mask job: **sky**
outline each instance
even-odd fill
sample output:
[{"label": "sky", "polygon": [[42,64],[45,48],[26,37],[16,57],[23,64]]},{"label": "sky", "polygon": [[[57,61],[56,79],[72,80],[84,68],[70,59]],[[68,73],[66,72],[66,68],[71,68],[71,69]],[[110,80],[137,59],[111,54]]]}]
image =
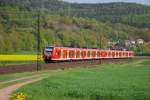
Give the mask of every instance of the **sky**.
[{"label": "sky", "polygon": [[132,2],[139,3],[143,4],[150,5],[150,0],[63,0],[66,1],[80,3],[103,3],[116,2]]}]

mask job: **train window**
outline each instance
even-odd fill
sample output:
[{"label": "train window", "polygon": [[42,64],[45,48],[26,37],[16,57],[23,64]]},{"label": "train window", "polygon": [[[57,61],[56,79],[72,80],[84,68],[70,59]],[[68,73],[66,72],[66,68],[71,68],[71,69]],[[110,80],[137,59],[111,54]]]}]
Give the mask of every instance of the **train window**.
[{"label": "train window", "polygon": [[78,51],[76,51],[76,57],[79,57],[80,56],[80,52]]},{"label": "train window", "polygon": [[110,51],[108,55],[111,56],[111,52]]},{"label": "train window", "polygon": [[74,52],[72,51],[70,51],[69,54],[69,56],[74,56]]},{"label": "train window", "polygon": [[116,52],[116,56],[118,56],[118,52]]},{"label": "train window", "polygon": [[61,50],[59,50],[57,51],[58,57],[61,57]]},{"label": "train window", "polygon": [[90,52],[89,50],[87,55],[88,55],[89,58],[90,56]]},{"label": "train window", "polygon": [[126,56],[128,56],[128,53],[126,53]]},{"label": "train window", "polygon": [[95,56],[96,54],[94,50],[92,53],[92,56]]},{"label": "train window", "polygon": [[112,54],[113,58],[115,56],[115,52],[113,52]]},{"label": "train window", "polygon": [[69,51],[69,56],[71,56],[71,51]]},{"label": "train window", "polygon": [[71,56],[75,55],[74,54],[73,50],[72,52],[71,50]]},{"label": "train window", "polygon": [[65,55],[67,58],[67,52],[66,50]]},{"label": "train window", "polygon": [[90,51],[90,56],[92,56],[92,51]]},{"label": "train window", "polygon": [[102,52],[100,52],[100,56],[102,56]]},{"label": "train window", "polygon": [[100,52],[97,52],[97,56],[100,57]]},{"label": "train window", "polygon": [[108,52],[105,52],[105,56],[109,55],[108,54]]},{"label": "train window", "polygon": [[64,49],[63,54],[63,58],[66,54],[66,51]]},{"label": "train window", "polygon": [[68,55],[70,59],[71,53],[69,50],[68,53],[70,55]]},{"label": "train window", "polygon": [[70,52],[69,50],[69,56],[73,55],[72,54],[71,50]]},{"label": "train window", "polygon": [[96,56],[96,52],[94,52],[94,56]]},{"label": "train window", "polygon": [[62,57],[64,54],[63,50],[58,50],[57,53],[58,57]]},{"label": "train window", "polygon": [[92,55],[93,57],[94,53],[92,50]]},{"label": "train window", "polygon": [[123,56],[125,56],[125,53],[123,53]]},{"label": "train window", "polygon": [[81,54],[82,58],[84,56],[84,52],[82,50]]},{"label": "train window", "polygon": [[84,51],[84,58],[86,55],[86,51]]},{"label": "train window", "polygon": [[120,51],[119,54],[120,57],[122,55]]},{"label": "train window", "polygon": [[72,55],[74,58],[75,53],[76,52],[72,51]]},{"label": "train window", "polygon": [[77,51],[76,55],[79,56],[80,56],[80,51]]}]

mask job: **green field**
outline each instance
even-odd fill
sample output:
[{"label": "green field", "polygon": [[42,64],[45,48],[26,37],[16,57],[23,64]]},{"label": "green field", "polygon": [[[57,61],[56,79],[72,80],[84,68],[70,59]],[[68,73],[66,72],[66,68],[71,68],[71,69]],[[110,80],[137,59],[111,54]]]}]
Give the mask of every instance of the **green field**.
[{"label": "green field", "polygon": [[26,93],[31,96],[32,96],[32,100],[150,100],[150,60],[143,60],[141,61],[137,61],[126,63],[112,64],[108,64],[98,65],[93,68],[80,68],[62,71],[64,72],[60,75],[61,74],[57,74],[54,76],[50,76],[50,77],[38,82],[27,85],[17,90],[16,92],[21,92]]},{"label": "green field", "polygon": [[[17,65],[30,64],[37,64],[37,61],[0,61],[0,67],[5,67],[9,65]],[[43,62],[45,61],[40,61],[41,64],[45,63]]]},{"label": "green field", "polygon": [[15,65],[28,64],[36,64],[38,62],[36,61],[0,61],[0,67],[4,67],[8,65]]}]

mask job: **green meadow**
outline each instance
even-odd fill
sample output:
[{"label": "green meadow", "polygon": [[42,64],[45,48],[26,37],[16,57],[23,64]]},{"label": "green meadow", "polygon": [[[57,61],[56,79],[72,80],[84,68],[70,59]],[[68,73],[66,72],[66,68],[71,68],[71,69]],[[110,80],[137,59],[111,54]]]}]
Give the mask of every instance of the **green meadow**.
[{"label": "green meadow", "polygon": [[105,64],[93,66],[89,66],[88,68],[81,68],[65,70],[64,69],[63,73],[54,75],[47,78],[38,82],[26,85],[23,87],[17,90],[16,92],[22,92],[31,96],[31,100],[150,100],[150,60],[137,60],[139,61],[134,61],[127,63],[124,62],[116,64]]}]

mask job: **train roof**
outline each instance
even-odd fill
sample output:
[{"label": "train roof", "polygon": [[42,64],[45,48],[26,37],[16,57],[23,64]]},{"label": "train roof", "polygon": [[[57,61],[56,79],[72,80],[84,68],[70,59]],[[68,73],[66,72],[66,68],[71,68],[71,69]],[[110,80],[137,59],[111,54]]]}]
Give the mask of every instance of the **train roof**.
[{"label": "train roof", "polygon": [[67,47],[55,46],[48,46],[45,48],[62,48],[75,49],[83,49],[96,50],[105,50],[118,51],[130,51],[128,50],[116,50],[106,49],[102,49],[90,48],[79,48]]},{"label": "train roof", "polygon": [[58,48],[63,48],[76,49],[89,49],[96,50],[100,50],[102,49],[90,48],[83,48],[71,47],[67,47],[55,46],[48,46],[45,48],[55,48],[53,47]]}]

